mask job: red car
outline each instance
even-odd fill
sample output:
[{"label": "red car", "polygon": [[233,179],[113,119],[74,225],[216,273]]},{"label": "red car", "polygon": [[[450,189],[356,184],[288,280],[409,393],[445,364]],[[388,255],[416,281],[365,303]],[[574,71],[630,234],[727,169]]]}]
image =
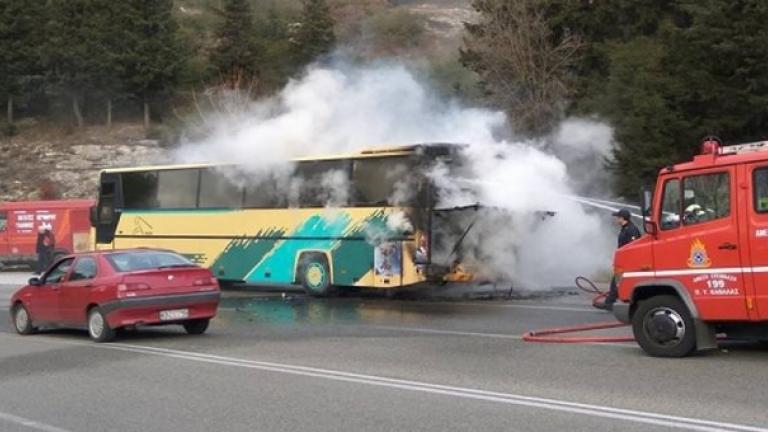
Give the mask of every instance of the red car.
[{"label": "red car", "polygon": [[57,261],[39,278],[30,279],[29,284],[16,292],[11,298],[11,316],[17,332],[21,334],[32,334],[38,327],[49,325],[75,327],[87,327],[90,337],[97,342],[105,342],[114,339],[115,329],[149,325],[181,324],[188,334],[202,334],[207,330],[210,319],[216,315],[220,294],[219,284],[211,272],[192,263],[181,255],[166,250],[137,249],[103,251],[65,256]]}]

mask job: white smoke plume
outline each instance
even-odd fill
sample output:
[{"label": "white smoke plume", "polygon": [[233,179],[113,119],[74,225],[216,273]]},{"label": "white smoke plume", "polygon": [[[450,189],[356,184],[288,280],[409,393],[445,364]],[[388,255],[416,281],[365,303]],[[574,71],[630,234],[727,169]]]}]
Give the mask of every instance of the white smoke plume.
[{"label": "white smoke plume", "polygon": [[[509,129],[503,113],[485,109],[461,107],[457,102],[436,97],[420,79],[405,66],[397,64],[380,64],[365,66],[336,65],[327,67],[315,66],[273,98],[256,102],[242,112],[230,113],[208,120],[215,126],[206,140],[183,144],[177,158],[184,162],[203,161],[238,162],[254,172],[265,172],[267,167],[281,164],[291,158],[342,153],[377,146],[438,142],[465,143],[472,176],[458,179],[445,168],[436,168],[431,175],[440,192],[440,207],[471,204],[476,200],[505,211],[474,227],[475,235],[468,239],[486,275],[508,279],[530,287],[543,287],[570,283],[577,274],[592,275],[610,269],[615,229],[607,219],[590,212],[568,197],[586,190],[600,190],[602,162],[612,145],[612,133],[609,127],[594,121],[568,120],[551,138],[537,141],[517,141],[505,136]],[[541,222],[539,211],[555,211],[556,215]],[[346,179],[336,177],[327,179],[328,185],[337,185]],[[476,194],[466,195],[467,183],[476,190]],[[405,194],[407,190],[395,190],[395,195]],[[345,197],[329,196],[333,201]]]}]

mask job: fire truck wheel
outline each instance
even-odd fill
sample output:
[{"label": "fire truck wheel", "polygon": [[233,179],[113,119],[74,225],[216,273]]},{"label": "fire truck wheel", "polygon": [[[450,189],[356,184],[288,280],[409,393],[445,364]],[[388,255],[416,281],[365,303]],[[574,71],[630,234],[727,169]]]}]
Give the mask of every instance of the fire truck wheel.
[{"label": "fire truck wheel", "polygon": [[692,353],[695,349],[696,339],[693,319],[688,309],[682,301],[677,297],[669,295],[660,295],[641,301],[632,318],[632,325],[635,338],[642,349],[652,356],[663,357],[683,357]]}]

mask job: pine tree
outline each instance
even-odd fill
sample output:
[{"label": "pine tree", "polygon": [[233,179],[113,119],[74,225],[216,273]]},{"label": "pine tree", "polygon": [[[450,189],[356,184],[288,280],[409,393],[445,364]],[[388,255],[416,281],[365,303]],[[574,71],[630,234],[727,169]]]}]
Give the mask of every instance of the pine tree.
[{"label": "pine tree", "polygon": [[98,94],[106,104],[105,122],[109,128],[112,124],[113,102],[124,94],[125,90],[122,79],[126,65],[125,55],[127,46],[125,36],[129,15],[128,2],[116,2],[112,0],[92,0],[97,7],[90,19],[94,40],[90,51],[92,55],[94,86]]},{"label": "pine tree", "polygon": [[689,158],[698,151],[700,141],[705,135],[716,134],[727,142],[741,142],[766,138],[768,127],[768,78],[761,69],[768,60],[768,33],[763,24],[768,18],[768,4],[760,0],[710,0],[703,2],[692,0],[670,0],[654,2],[635,2],[627,0],[612,2],[569,2],[565,0],[552,0],[550,5],[556,32],[564,29],[579,34],[585,42],[587,55],[574,71],[578,77],[577,92],[571,111],[580,114],[596,114],[614,126],[617,143],[610,166],[616,174],[619,195],[634,198],[640,186],[652,184],[660,168]]},{"label": "pine tree", "polygon": [[302,17],[294,39],[296,45],[299,62],[305,64],[331,52],[335,44],[334,21],[329,8],[325,0],[303,0],[303,4]]},{"label": "pine tree", "polygon": [[283,88],[290,77],[294,75],[302,66],[295,55],[294,47],[289,36],[289,18],[279,11],[273,4],[267,11],[266,16],[259,20],[255,30],[262,50],[260,57],[260,85],[262,90],[271,91]]},{"label": "pine tree", "polygon": [[127,90],[141,101],[143,106],[145,130],[149,131],[150,121],[150,103],[158,100],[171,94],[178,83],[180,70],[187,55],[177,35],[177,25],[173,16],[173,0],[135,0],[128,3],[126,13],[125,52],[123,56],[123,74],[122,79]]},{"label": "pine tree", "polygon": [[216,34],[218,41],[210,57],[210,62],[217,72],[231,88],[238,88],[255,80],[260,72],[258,67],[259,49],[255,39],[254,21],[249,1],[245,0],[227,0],[222,13],[224,20],[218,28]]},{"label": "pine tree", "polygon": [[7,123],[11,129],[14,122],[14,99],[22,95],[34,82],[41,72],[40,46],[43,38],[40,29],[43,21],[44,11],[42,2],[34,0],[16,0],[12,1],[0,1],[0,78],[0,94],[4,95],[6,99]]},{"label": "pine tree", "polygon": [[70,100],[73,114],[79,128],[84,126],[83,110],[83,100],[87,92],[93,88],[96,62],[93,50],[97,37],[93,32],[94,28],[92,19],[97,8],[90,0],[51,0],[48,5],[48,20],[45,29],[47,39],[44,48],[47,73],[47,80],[49,88],[52,93],[64,96]]}]

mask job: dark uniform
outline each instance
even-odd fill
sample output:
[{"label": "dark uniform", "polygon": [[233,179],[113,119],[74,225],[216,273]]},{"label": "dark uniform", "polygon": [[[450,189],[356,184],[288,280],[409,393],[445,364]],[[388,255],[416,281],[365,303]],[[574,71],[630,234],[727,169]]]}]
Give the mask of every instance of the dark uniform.
[{"label": "dark uniform", "polygon": [[[622,226],[618,236],[618,248],[620,248],[642,236],[639,230],[631,221],[631,215],[628,210],[622,209],[612,215],[624,219],[626,222]],[[618,288],[615,277],[611,281],[610,289],[604,300],[604,309],[612,309],[612,306],[618,298]]]},{"label": "dark uniform", "polygon": [[641,234],[638,228],[630,221],[622,227],[618,237],[618,247],[620,248],[629,243],[639,238]]}]

